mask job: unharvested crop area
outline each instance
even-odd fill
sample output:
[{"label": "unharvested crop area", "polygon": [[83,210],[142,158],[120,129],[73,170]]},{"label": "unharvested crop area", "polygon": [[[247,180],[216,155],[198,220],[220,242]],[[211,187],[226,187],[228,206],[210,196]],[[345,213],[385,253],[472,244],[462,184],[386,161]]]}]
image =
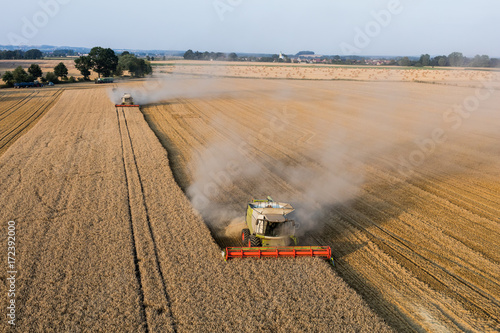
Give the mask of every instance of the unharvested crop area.
[{"label": "unharvested crop area", "polygon": [[[270,331],[274,332],[337,331],[383,332],[391,330],[335,272],[328,263],[321,260],[252,260],[224,262],[206,224],[176,183],[171,170],[169,157],[137,108],[116,108],[103,89],[73,89],[64,91],[58,101],[33,128],[10,146],[0,158],[1,221],[16,220],[16,262],[18,273],[16,284],[16,331],[234,332]],[[1,269],[0,294],[7,295],[6,271]],[[2,297],[1,308],[6,309],[6,298]],[[8,330],[4,320],[1,331]]]},{"label": "unharvested crop area", "polygon": [[[371,82],[229,79],[206,79],[204,87],[197,79],[176,80],[175,89],[189,91],[184,98],[171,98],[162,103],[148,105],[141,109],[151,127],[169,152],[170,164],[177,181],[203,216],[220,246],[237,245],[245,204],[250,198],[271,195],[277,200],[294,202],[302,225],[303,243],[331,246],[337,262],[336,270],[396,331],[497,331],[500,327],[500,153],[498,143],[500,139],[500,95],[497,76],[486,76],[461,87],[404,82]],[[207,95],[204,91],[209,86],[212,92]]]}]

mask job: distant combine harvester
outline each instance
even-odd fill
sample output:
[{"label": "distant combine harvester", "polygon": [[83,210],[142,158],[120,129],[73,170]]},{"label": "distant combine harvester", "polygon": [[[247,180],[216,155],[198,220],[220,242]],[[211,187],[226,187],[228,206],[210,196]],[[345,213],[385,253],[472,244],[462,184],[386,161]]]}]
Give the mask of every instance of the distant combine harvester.
[{"label": "distant combine harvester", "polygon": [[98,78],[95,82],[96,84],[109,83],[113,83],[114,81],[115,80],[111,77],[105,77],[103,78]]},{"label": "distant combine harvester", "polygon": [[121,103],[122,104],[116,104],[115,107],[139,107],[139,105],[138,104],[134,104],[134,101],[130,93],[125,93],[122,98]]}]

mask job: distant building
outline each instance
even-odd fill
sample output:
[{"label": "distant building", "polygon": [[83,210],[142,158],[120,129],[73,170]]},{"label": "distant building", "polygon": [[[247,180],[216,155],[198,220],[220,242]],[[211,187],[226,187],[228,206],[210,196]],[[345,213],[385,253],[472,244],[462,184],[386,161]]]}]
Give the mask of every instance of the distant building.
[{"label": "distant building", "polygon": [[391,61],[392,60],[382,59],[366,59],[365,62],[366,64],[371,65],[375,65],[379,66],[382,65],[386,65],[390,63]]}]

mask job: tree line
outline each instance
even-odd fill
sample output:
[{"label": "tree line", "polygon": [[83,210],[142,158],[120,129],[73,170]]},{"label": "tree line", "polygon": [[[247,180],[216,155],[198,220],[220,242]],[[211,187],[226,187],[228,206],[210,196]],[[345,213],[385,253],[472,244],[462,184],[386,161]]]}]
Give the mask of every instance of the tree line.
[{"label": "tree line", "polygon": [[[433,67],[443,67],[447,66],[456,67],[500,67],[500,59],[495,58],[491,58],[487,55],[476,55],[475,57],[471,58],[465,56],[459,52],[453,52],[447,56],[443,55],[432,57],[428,54],[423,54],[418,58],[402,57],[394,58],[396,59],[385,60],[385,65],[389,66],[422,67],[432,66]],[[325,63],[355,65],[369,65],[369,59],[359,56],[346,56],[342,57],[336,54],[336,56],[320,57]]]},{"label": "tree line", "polygon": [[83,76],[84,80],[88,80],[92,70],[93,71],[98,74],[98,77],[119,76],[123,75],[124,71],[128,71],[132,77],[142,77],[145,75],[152,73],[152,67],[149,62],[139,58],[127,51],[125,51],[118,57],[113,50],[109,48],[93,47],[87,56],[81,56],[75,60],[75,66]]},{"label": "tree line", "polygon": [[487,55],[477,55],[473,58],[469,58],[465,56],[459,52],[453,52],[447,56],[445,55],[437,56],[433,58],[428,54],[422,54],[418,60],[411,60],[407,57],[403,57],[397,61],[397,64],[401,66],[413,66],[417,67],[430,66],[436,66],[467,67],[500,67],[500,59],[495,58],[491,58]]},{"label": "tree line", "polygon": [[74,50],[70,49],[58,49],[53,51],[51,52],[53,53],[46,53],[45,56],[48,57],[62,57],[73,56],[77,55]]},{"label": "tree line", "polygon": [[18,50],[0,50],[0,59],[3,60],[7,60],[28,59],[40,59],[43,57],[43,53],[39,50],[37,49],[31,49],[26,51]]},{"label": "tree line", "polygon": [[26,51],[18,50],[0,50],[0,59],[5,60],[19,60],[26,59],[30,60],[35,59],[40,59],[44,57],[62,57],[73,56],[77,55],[75,50],[69,49],[58,49],[51,52],[43,52],[38,49],[31,49]]},{"label": "tree line", "polygon": [[[402,57],[386,60],[386,65],[391,66],[412,66],[416,67],[433,66],[438,66],[442,67],[446,66],[457,67],[500,67],[500,59],[496,58],[491,58],[487,55],[477,55],[471,58],[465,56],[459,52],[453,52],[447,56],[443,55],[432,57],[428,54],[423,54],[418,58]],[[226,54],[219,52],[202,52],[196,51],[194,52],[190,49],[184,53],[184,59],[189,60],[220,60],[237,61],[274,62],[297,62],[298,57],[302,55],[314,55],[313,51],[301,51],[295,56],[282,55],[282,58],[277,54],[257,57],[253,56],[247,57],[240,57],[235,53]],[[369,60],[361,56],[342,56],[337,55],[333,56],[321,56],[316,59],[323,63],[333,64],[362,65],[369,64]]]},{"label": "tree line", "polygon": [[72,82],[76,82],[76,79],[72,76],[68,79],[68,70],[66,66],[63,62],[61,62],[55,66],[53,72],[47,72],[43,77],[43,72],[38,64],[31,64],[27,71],[21,66],[16,67],[13,71],[7,71],[2,75],[2,79],[8,87],[12,87],[15,83],[32,82],[39,79],[44,83],[46,82],[59,83],[59,78],[64,81]]},{"label": "tree line", "polygon": [[[75,59],[75,66],[84,77],[78,80],[85,81],[89,81],[89,78],[93,71],[99,75],[97,77],[122,76],[126,70],[133,77],[141,77],[152,73],[152,68],[149,62],[139,58],[127,51],[118,56],[111,48],[93,47],[87,56],[81,56]],[[65,63],[61,62],[54,67],[53,72],[47,72],[43,77],[43,72],[38,64],[31,64],[27,71],[20,65],[12,71],[7,71],[2,75],[2,79],[8,86],[12,87],[14,83],[31,82],[39,79],[43,82],[50,82],[57,83],[61,81],[75,82],[77,80],[72,76],[68,78],[68,70]],[[11,53],[17,51],[7,51]]]}]

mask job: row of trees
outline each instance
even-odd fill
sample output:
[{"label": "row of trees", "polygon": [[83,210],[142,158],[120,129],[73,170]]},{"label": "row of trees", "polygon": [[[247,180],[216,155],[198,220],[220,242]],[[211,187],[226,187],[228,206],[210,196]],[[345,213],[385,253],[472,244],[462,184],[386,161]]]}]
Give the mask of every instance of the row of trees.
[{"label": "row of trees", "polygon": [[145,75],[152,73],[152,69],[151,64],[143,59],[138,58],[134,55],[128,52],[129,51],[125,51],[119,56],[117,69],[116,71],[116,75],[123,75],[123,71],[128,71],[132,77],[142,77]]},{"label": "row of trees", "polygon": [[194,52],[190,49],[184,53],[184,59],[189,60],[223,60],[234,61],[238,60],[238,57],[236,53],[231,53],[227,54],[220,52],[214,53],[216,52],[210,52],[206,51],[202,53],[198,51]]},{"label": "row of trees", "polygon": [[113,50],[109,48],[93,47],[87,56],[82,56],[76,59],[75,60],[75,66],[83,76],[84,80],[88,80],[92,70],[93,71],[98,74],[98,77],[105,76],[103,77],[114,76],[119,76],[123,75],[124,71],[128,71],[132,77],[142,77],[145,75],[152,73],[152,68],[149,62],[139,58],[125,50],[120,56],[117,56]]},{"label": "row of trees", "polygon": [[[447,56],[443,55],[432,57],[428,54],[422,54],[419,59],[404,57],[385,61],[387,65],[400,66],[413,66],[417,67],[428,66],[441,66],[464,67],[500,67],[500,59],[495,58],[491,58],[487,55],[477,55],[471,59],[458,52],[453,52]],[[228,60],[233,61],[242,60],[262,62],[290,62],[295,61],[292,56],[274,54],[270,56],[239,58],[236,53],[227,54],[219,52],[194,52],[190,49],[184,53],[184,59],[189,60]],[[335,64],[359,64],[357,65],[367,64],[367,60],[360,56],[337,56],[324,56],[319,58],[320,62]],[[295,57],[302,55],[314,55],[313,51],[300,51]]]},{"label": "row of trees", "polygon": [[[447,56],[443,55],[432,57],[428,54],[423,54],[418,58],[403,57],[390,60],[385,60],[385,64],[391,66],[413,66],[417,67],[430,66],[436,67],[434,66],[471,67],[500,67],[500,59],[492,58],[486,55],[477,55],[472,58],[465,57],[461,52],[454,52]],[[323,57],[327,63],[338,64],[346,64],[350,65],[355,64],[359,65],[370,64],[368,60],[359,56],[353,56],[341,57],[337,55],[332,57]]]},{"label": "row of trees", "polygon": [[62,57],[73,56],[77,55],[74,50],[70,49],[56,49],[58,50],[54,50],[51,54],[46,54],[47,57]]},{"label": "row of trees", "polygon": [[[75,59],[75,66],[83,76],[83,80],[88,80],[93,70],[99,77],[120,76],[126,71],[133,77],[141,77],[152,73],[152,68],[149,62],[139,58],[127,51],[124,52],[118,57],[113,50],[109,48],[93,47],[87,56],[82,56]],[[2,79],[8,86],[12,86],[16,83],[27,82],[32,82],[40,78],[44,82],[58,82],[60,77],[64,81],[76,81],[74,77],[67,78],[68,70],[63,62],[54,67],[54,72],[48,72],[43,78],[43,73],[38,64],[31,64],[27,72],[20,66],[13,71],[8,71],[3,74]]]},{"label": "row of trees", "polygon": [[[46,73],[44,78],[42,70],[38,64],[31,64],[31,65],[26,72],[20,65],[12,71],[6,71],[2,76],[2,80],[8,85],[6,86],[12,87],[16,83],[28,82],[32,82],[40,78],[42,82],[50,82],[57,83],[60,77],[63,80],[67,80],[68,70],[64,63],[60,62],[59,64],[54,67],[54,71]],[[76,80],[72,77],[68,80],[74,81]]]},{"label": "row of trees", "polygon": [[25,59],[40,59],[43,57],[43,53],[40,50],[36,49],[31,49],[27,51],[17,50],[0,50],[0,59],[4,60]]},{"label": "row of trees", "polygon": [[464,67],[498,67],[500,64],[500,60],[495,58],[490,59],[489,55],[477,55],[473,58],[465,57],[462,53],[458,52],[454,52],[448,55],[437,56],[433,58],[428,54],[422,54],[419,60],[411,60],[407,57],[404,57],[398,60],[397,64],[401,66],[413,66],[417,67],[428,66],[441,66]]},{"label": "row of trees", "polygon": [[76,59],[75,60],[75,66],[80,72],[83,76],[85,80],[88,80],[92,70],[98,73],[98,78],[102,75],[106,77],[111,75],[116,69],[118,65],[118,58],[113,50],[109,48],[95,47],[91,49],[88,56],[82,56]]}]

